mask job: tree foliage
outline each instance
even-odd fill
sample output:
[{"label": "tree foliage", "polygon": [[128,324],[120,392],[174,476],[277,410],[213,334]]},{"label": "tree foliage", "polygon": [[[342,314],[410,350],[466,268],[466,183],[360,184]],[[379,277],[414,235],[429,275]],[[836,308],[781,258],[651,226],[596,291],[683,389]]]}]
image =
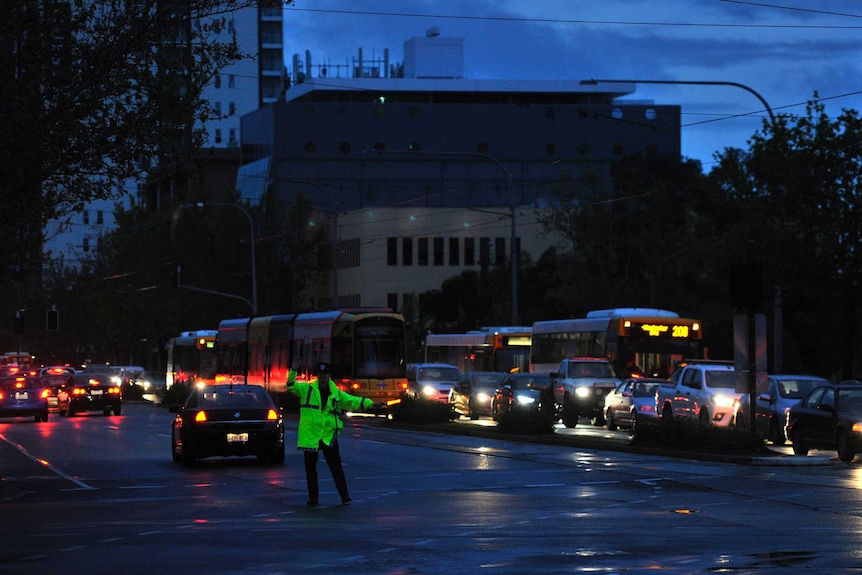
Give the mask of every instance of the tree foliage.
[{"label": "tree foliage", "polygon": [[12,246],[8,234],[3,255],[15,252],[19,260],[37,258],[41,245],[37,240],[47,220],[63,218],[93,199],[115,199],[125,194],[125,181],[140,177],[152,163],[184,162],[202,143],[203,125],[214,112],[202,97],[202,91],[219,70],[243,57],[226,19],[231,12],[260,4],[252,1],[180,0],[109,0],[29,1],[5,0],[0,36],[8,50],[0,61],[0,131],[0,190],[0,217],[5,228],[24,230],[25,241]]}]

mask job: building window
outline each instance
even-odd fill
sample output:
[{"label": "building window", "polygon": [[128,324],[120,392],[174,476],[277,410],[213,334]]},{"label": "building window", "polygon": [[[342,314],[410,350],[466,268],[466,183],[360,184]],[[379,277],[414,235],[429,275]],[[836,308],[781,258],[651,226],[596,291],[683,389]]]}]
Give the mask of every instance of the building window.
[{"label": "building window", "polygon": [[449,266],[456,266],[460,265],[459,238],[455,237],[449,239]]},{"label": "building window", "polygon": [[436,236],[433,240],[433,265],[438,266],[444,265],[444,239]]},{"label": "building window", "polygon": [[216,89],[220,89],[221,87],[221,77],[220,75],[216,75],[214,79],[214,84]]},{"label": "building window", "polygon": [[88,225],[90,224],[89,211],[85,209],[82,213],[82,218],[83,224]]},{"label": "building window", "polygon": [[215,143],[218,144],[222,143],[222,133],[221,129],[216,129],[214,139],[215,137]]},{"label": "building window", "polygon": [[495,265],[500,266],[504,266],[506,262],[506,248],[505,246],[506,242],[505,238],[499,237],[495,239]]},{"label": "building window", "polygon": [[475,265],[475,238],[464,238],[464,266],[470,266]]},{"label": "building window", "polygon": [[228,78],[228,88],[232,89],[236,89],[236,84],[235,75],[229,75]]},{"label": "building window", "polygon": [[398,311],[398,293],[387,293],[387,307],[396,312]]},{"label": "building window", "polygon": [[418,238],[418,259],[417,263],[421,266],[427,266],[429,262],[429,245],[428,238]]},{"label": "building window", "polygon": [[397,238],[389,237],[387,240],[387,266],[397,266]]},{"label": "building window", "polygon": [[96,214],[96,225],[100,225],[104,224],[104,215],[102,210],[98,210]]},{"label": "building window", "polygon": [[216,116],[221,117],[222,115],[222,106],[220,101],[216,101],[214,104],[214,112]]},{"label": "building window", "polygon": [[232,116],[236,114],[236,103],[231,101],[230,103],[229,101],[228,112],[228,116]]},{"label": "building window", "polygon": [[89,252],[89,238],[85,237],[84,239],[83,237],[83,247],[82,245],[83,252]]},{"label": "building window", "polygon": [[230,130],[229,128],[229,142],[232,143],[236,143],[237,141],[236,130],[235,128],[231,128]]},{"label": "building window", "polygon": [[409,266],[413,264],[413,243],[412,238],[408,237],[402,239],[402,265]]}]

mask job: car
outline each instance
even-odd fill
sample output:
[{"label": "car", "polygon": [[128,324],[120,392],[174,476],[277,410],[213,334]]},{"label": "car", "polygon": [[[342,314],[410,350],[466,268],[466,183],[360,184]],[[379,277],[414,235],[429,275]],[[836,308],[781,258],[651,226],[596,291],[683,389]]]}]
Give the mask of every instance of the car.
[{"label": "car", "polygon": [[613,392],[606,396],[604,406],[606,427],[610,430],[621,428],[629,429],[633,434],[639,424],[657,421],[659,417],[656,411],[655,396],[659,386],[668,384],[668,380],[655,378],[629,378],[620,382]]},{"label": "car", "polygon": [[122,413],[122,400],[120,386],[111,383],[110,375],[97,373],[76,373],[57,393],[59,414],[70,418],[79,412],[101,411],[105,416],[112,414],[119,417]]},{"label": "car", "polygon": [[0,377],[0,417],[33,417],[36,422],[48,422],[49,412],[46,391],[38,377],[24,375]]},{"label": "car", "polygon": [[553,394],[553,380],[550,374],[520,372],[505,375],[492,400],[492,417],[501,428],[524,431],[544,432],[551,433],[557,417]]},{"label": "car", "polygon": [[194,387],[183,406],[172,406],[169,410],[176,415],[171,425],[171,454],[174,462],[181,462],[187,466],[193,465],[200,459],[217,456],[252,456],[275,463],[283,463],[285,459],[285,427],[283,413],[263,386],[249,384],[217,384]]},{"label": "car", "polygon": [[[784,445],[787,439],[785,432],[785,425],[789,408],[797,403],[816,387],[829,384],[828,380],[817,376],[782,374],[768,375],[766,382],[766,391],[756,395],[757,414],[756,418],[757,433],[775,445]],[[737,427],[745,429],[750,427],[749,393],[744,393],[741,398],[737,416]]]},{"label": "car", "polygon": [[851,462],[857,453],[862,452],[862,384],[855,383],[822,385],[812,390],[798,403],[790,407],[787,418],[786,435],[790,439],[795,455],[807,455],[810,449],[836,449],[840,461]]},{"label": "car", "polygon": [[407,381],[408,387],[406,391],[407,397],[431,399],[448,404],[450,390],[463,374],[459,367],[450,364],[434,363],[418,363],[407,365]]},{"label": "car", "polygon": [[476,421],[482,416],[491,416],[491,401],[501,381],[506,374],[502,372],[477,371],[463,374],[450,390],[449,401],[454,414],[467,416]]},{"label": "car", "polygon": [[48,394],[47,398],[50,412],[54,413],[59,412],[59,400],[58,396],[60,389],[74,379],[75,369],[68,366],[49,366],[43,367],[39,370],[39,377]]}]

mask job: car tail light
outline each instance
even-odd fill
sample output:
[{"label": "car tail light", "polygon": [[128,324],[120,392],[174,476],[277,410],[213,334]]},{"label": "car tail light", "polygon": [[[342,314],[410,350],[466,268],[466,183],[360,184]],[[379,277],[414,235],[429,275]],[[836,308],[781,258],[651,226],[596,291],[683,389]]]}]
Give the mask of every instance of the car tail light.
[{"label": "car tail light", "polygon": [[120,394],[120,388],[118,387],[111,387],[107,390],[109,394]]},{"label": "car tail light", "polygon": [[47,389],[43,389],[40,395],[40,398],[45,399],[52,396],[51,390]]},{"label": "car tail light", "polygon": [[88,392],[84,389],[80,388],[76,388],[72,390],[73,395],[86,395],[87,393]]},{"label": "car tail light", "polygon": [[267,420],[278,420],[278,413],[277,411],[273,409],[269,409],[267,415]]},{"label": "car tail light", "polygon": [[0,400],[3,400],[5,396],[4,396],[3,392],[0,392]]},{"label": "car tail light", "polygon": [[195,416],[195,421],[198,422],[206,422],[207,420],[206,412],[204,411],[199,411]]}]

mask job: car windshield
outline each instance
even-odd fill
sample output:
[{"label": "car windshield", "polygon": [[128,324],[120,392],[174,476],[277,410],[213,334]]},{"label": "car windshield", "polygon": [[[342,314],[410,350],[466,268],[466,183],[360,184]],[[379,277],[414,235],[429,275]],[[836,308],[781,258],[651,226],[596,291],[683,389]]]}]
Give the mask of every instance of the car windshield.
[{"label": "car windshield", "polygon": [[261,388],[255,387],[231,386],[233,387],[222,387],[206,388],[189,399],[189,407],[209,409],[216,408],[228,408],[245,407],[266,406],[268,403]]},{"label": "car windshield", "polygon": [[511,388],[514,390],[523,390],[530,389],[547,390],[550,386],[550,378],[546,377],[536,376],[534,377],[517,377],[510,380]]},{"label": "car windshield", "polygon": [[474,378],[474,386],[479,387],[492,388],[497,386],[502,379],[502,375],[479,375]]},{"label": "car windshield", "polygon": [[454,367],[449,368],[445,367],[425,367],[419,369],[417,379],[425,381],[457,381],[461,375],[460,371]]},{"label": "car windshield", "polygon": [[609,363],[600,362],[568,362],[566,378],[613,378],[614,374]]},{"label": "car windshield", "polygon": [[659,383],[657,382],[637,382],[634,386],[633,397],[654,397],[656,393]]},{"label": "car windshield", "polygon": [[817,387],[826,383],[825,381],[809,379],[781,379],[776,382],[779,394],[784,398],[791,399],[801,399],[807,395],[810,391]]},{"label": "car windshield", "polygon": [[854,414],[862,415],[862,388],[846,389],[839,388],[836,390],[837,396],[837,404],[839,411]]},{"label": "car windshield", "polygon": [[707,370],[705,373],[707,387],[712,388],[728,388],[732,389],[735,388],[735,372],[728,370]]}]

